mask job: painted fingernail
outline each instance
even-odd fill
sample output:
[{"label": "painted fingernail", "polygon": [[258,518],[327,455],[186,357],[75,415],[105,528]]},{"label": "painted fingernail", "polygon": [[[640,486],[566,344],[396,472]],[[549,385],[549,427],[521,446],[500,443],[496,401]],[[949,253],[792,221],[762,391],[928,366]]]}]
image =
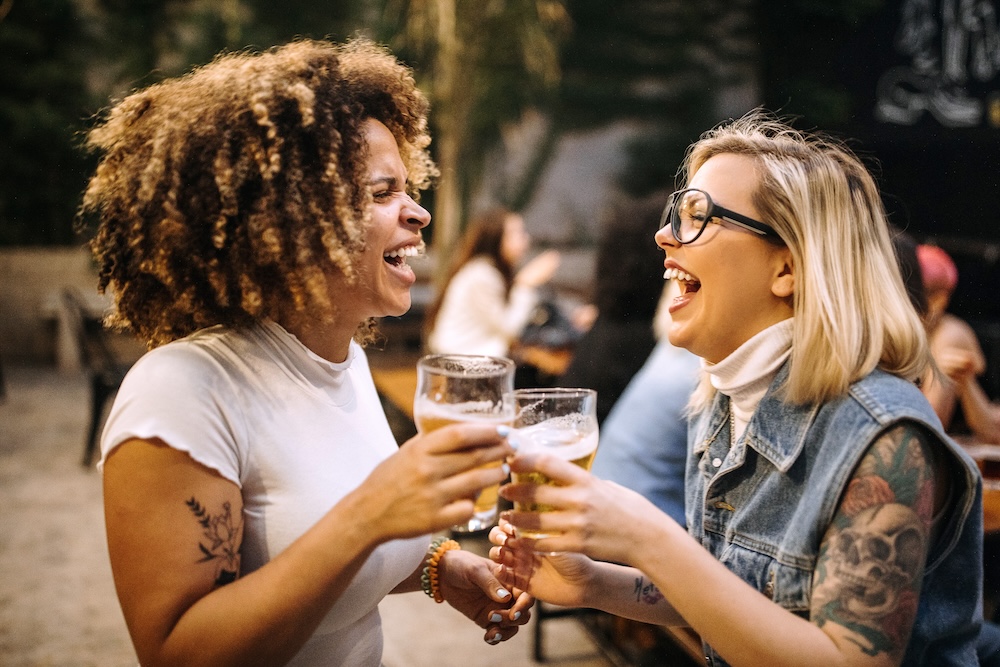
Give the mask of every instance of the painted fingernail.
[{"label": "painted fingernail", "polygon": [[515,612],[512,617],[514,621],[518,620],[521,616],[522,615],[520,611],[515,611]]},{"label": "painted fingernail", "polygon": [[505,439],[510,434],[511,430],[510,426],[504,425],[498,425],[496,428],[497,435]]},{"label": "painted fingernail", "polygon": [[499,613],[495,612],[490,616],[490,622],[493,623],[499,623],[502,621],[502,617]]},{"label": "painted fingernail", "polygon": [[501,636],[499,632],[495,634],[489,639],[487,641],[490,645],[494,645],[500,642],[501,640]]},{"label": "painted fingernail", "polygon": [[503,588],[501,588],[496,591],[499,598],[506,598],[510,596],[510,592]]},{"label": "painted fingernail", "polygon": [[501,467],[505,477],[509,476],[511,471],[510,467],[507,463],[503,463]]},{"label": "painted fingernail", "polygon": [[[519,449],[519,442],[516,437],[507,436],[507,441],[509,446],[516,451]],[[503,428],[508,428],[508,434],[510,430],[508,427],[500,427]]]}]

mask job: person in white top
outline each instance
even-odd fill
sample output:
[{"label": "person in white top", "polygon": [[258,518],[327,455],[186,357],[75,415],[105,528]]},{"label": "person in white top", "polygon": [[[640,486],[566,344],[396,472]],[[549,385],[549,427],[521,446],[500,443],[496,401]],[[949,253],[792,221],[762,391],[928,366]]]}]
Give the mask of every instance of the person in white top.
[{"label": "person in white top", "polygon": [[502,207],[493,207],[476,216],[470,223],[443,283],[425,317],[427,347],[430,352],[476,354],[507,356],[527,323],[538,300],[538,288],[550,281],[561,262],[558,251],[547,250],[528,261],[519,271],[515,271],[531,244],[521,215]]},{"label": "person in white top", "polygon": [[101,442],[108,553],[123,614],[142,666],[282,664],[379,667],[383,648],[378,603],[388,593],[420,590],[457,608],[484,629],[489,644],[508,639],[530,616],[531,598],[498,583],[490,561],[429,537],[471,517],[476,491],[505,477],[505,467],[481,467],[513,454],[503,428],[457,425],[396,445],[382,411],[361,344],[373,339],[374,318],[406,312],[415,276],[406,259],[420,253],[429,214],[414,199],[436,173],[427,151],[426,104],[409,71],[384,49],[362,39],[344,45],[302,40],[263,53],[226,55],[182,78],[169,80],[128,96],[89,134],[89,144],[103,154],[86,192],[82,214],[96,218],[97,230],[91,245],[99,270],[99,288],[114,295],[113,324],[135,332],[153,348],[129,372],[113,405]]}]

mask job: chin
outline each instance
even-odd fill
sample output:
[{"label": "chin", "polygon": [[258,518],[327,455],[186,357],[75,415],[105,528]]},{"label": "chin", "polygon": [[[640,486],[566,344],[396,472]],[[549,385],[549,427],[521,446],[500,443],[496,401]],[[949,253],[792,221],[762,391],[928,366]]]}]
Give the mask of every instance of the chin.
[{"label": "chin", "polygon": [[409,311],[411,307],[411,301],[408,297],[404,302],[400,302],[390,305],[386,308],[383,316],[394,317],[400,317]]}]

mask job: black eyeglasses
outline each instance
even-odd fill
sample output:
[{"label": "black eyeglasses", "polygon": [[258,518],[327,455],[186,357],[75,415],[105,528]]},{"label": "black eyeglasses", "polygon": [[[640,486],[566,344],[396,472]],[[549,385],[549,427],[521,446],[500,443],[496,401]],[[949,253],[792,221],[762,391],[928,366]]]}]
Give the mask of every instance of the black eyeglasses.
[{"label": "black eyeglasses", "polygon": [[710,221],[714,219],[724,220],[764,237],[780,238],[773,227],[715,204],[707,193],[698,189],[684,189],[671,194],[661,216],[660,229],[670,223],[672,234],[679,244],[691,243],[698,239]]}]

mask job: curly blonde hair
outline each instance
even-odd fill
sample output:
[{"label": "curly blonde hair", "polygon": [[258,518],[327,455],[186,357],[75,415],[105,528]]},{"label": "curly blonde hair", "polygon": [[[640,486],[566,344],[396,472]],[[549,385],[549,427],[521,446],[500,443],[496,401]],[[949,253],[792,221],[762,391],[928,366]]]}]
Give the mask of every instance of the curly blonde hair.
[{"label": "curly blonde hair", "polygon": [[[262,318],[279,319],[282,313],[334,314],[325,277],[335,271],[354,279],[353,260],[364,248],[372,203],[365,175],[367,150],[360,125],[370,118],[384,123],[396,138],[413,195],[429,187],[437,172],[428,152],[427,100],[416,86],[411,72],[385,49],[363,38],[342,45],[310,40],[296,41],[262,53],[225,54],[186,75],[151,86],[122,99],[88,135],[88,146],[103,153],[84,195],[80,216],[96,215],[98,228],[90,246],[99,267],[99,290],[112,292],[116,306],[107,323],[137,333],[151,348],[216,324],[240,327]],[[373,322],[365,322],[355,338],[370,340]]]}]

